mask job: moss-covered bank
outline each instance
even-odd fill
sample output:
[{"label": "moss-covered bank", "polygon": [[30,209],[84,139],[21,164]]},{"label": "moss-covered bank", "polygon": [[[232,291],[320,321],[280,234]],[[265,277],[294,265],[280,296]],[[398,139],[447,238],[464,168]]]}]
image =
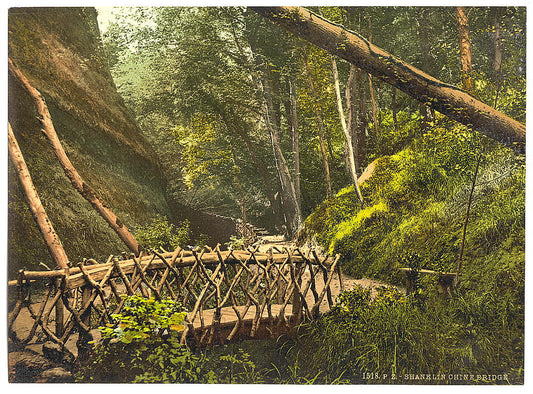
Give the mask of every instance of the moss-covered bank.
[{"label": "moss-covered bank", "polygon": [[[371,301],[360,289],[343,294],[339,308],[319,321],[309,325],[308,334],[299,338],[294,347],[292,362],[300,366],[302,373],[311,375],[319,371],[331,378],[341,375],[352,383],[449,384],[517,384],[523,382],[524,349],[525,197],[525,159],[487,140],[476,182],[466,236],[461,280],[452,297],[444,298],[437,294],[436,277],[426,276],[420,281],[416,292],[408,296],[387,294],[377,301]],[[405,278],[397,269],[401,266],[451,272],[456,272],[472,179],[483,141],[460,127],[433,128],[397,154],[377,159],[372,177],[361,186],[366,203],[360,207],[352,187],[342,190],[334,197],[323,202],[305,222],[305,236],[314,239],[331,253],[342,253],[344,271],[356,276],[374,277],[386,282],[402,284]]]},{"label": "moss-covered bank", "polygon": [[[459,128],[448,131],[443,128],[435,128],[398,153],[377,159],[372,177],[360,187],[366,200],[361,208],[352,187],[345,188],[334,197],[323,202],[305,221],[305,235],[313,238],[330,253],[339,253],[343,255],[344,269],[352,275],[373,277],[394,282],[401,278],[395,269],[408,263],[415,256],[420,268],[454,272],[459,254],[466,211],[474,171],[482,143],[479,137]],[[525,228],[525,173],[524,158],[488,140],[482,157],[473,197],[464,250],[463,282],[505,283],[506,288],[519,288],[523,285]]]}]

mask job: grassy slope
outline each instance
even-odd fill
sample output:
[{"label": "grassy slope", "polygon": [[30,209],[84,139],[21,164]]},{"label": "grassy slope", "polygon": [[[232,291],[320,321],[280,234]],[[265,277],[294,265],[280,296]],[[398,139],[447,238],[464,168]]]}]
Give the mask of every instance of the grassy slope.
[{"label": "grassy slope", "polygon": [[[469,192],[480,145],[479,138],[460,129],[448,130],[436,128],[414,142],[410,146],[396,154],[378,159],[373,176],[361,187],[366,201],[361,210],[352,187],[344,188],[333,198],[320,205],[306,221],[306,234],[314,237],[329,253],[342,253],[345,271],[357,276],[365,275],[395,282],[400,278],[395,268],[407,264],[417,255],[421,268],[454,272],[459,252]],[[481,164],[474,195],[467,232],[464,261],[464,283],[482,280],[487,284],[505,277],[510,287],[522,285],[524,252],[525,204],[525,172],[523,158],[515,156],[506,149],[488,142]]]},{"label": "grassy slope", "polygon": [[[298,365],[304,375],[313,376],[319,372],[331,380],[341,375],[350,382],[371,383],[523,383],[524,320],[525,172],[523,158],[489,142],[478,175],[467,233],[461,284],[451,299],[443,299],[437,295],[436,279],[428,277],[421,280],[419,292],[409,297],[387,293],[373,303],[359,290],[346,294],[339,309],[320,321],[309,325],[308,335],[297,341],[292,352],[292,363]],[[358,205],[352,188],[346,188],[320,206],[306,221],[306,235],[313,238],[331,253],[342,253],[344,271],[356,276],[369,276],[393,283],[402,283],[404,278],[395,268],[411,265],[434,270],[455,271],[472,176],[480,146],[479,138],[457,129],[434,129],[397,154],[378,159],[373,177],[361,188],[366,200],[362,210]],[[477,375],[473,381],[436,380],[426,381],[389,380],[392,372],[404,377],[414,373],[442,374],[457,373]],[[364,371],[389,374],[388,380],[367,381],[361,379]],[[497,382],[481,377],[488,373],[507,377]]]}]

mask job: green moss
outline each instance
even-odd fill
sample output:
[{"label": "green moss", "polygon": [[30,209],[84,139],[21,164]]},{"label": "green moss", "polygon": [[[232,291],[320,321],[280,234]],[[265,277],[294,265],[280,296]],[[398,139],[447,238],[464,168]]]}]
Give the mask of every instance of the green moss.
[{"label": "green moss", "polygon": [[388,208],[385,202],[382,201],[379,203],[361,210],[350,220],[343,222],[336,226],[334,236],[329,246],[329,253],[332,254],[340,248],[342,244],[346,242],[346,240],[352,237],[355,233],[359,231],[362,226],[370,226],[370,221],[378,215],[382,215],[383,213],[388,212]]},{"label": "green moss", "polygon": [[[404,255],[415,254],[420,257],[420,268],[453,272],[456,268],[473,172],[479,153],[478,137],[467,133],[461,128],[451,131],[436,128],[396,154],[377,160],[373,175],[361,187],[366,206],[360,208],[352,187],[341,190],[337,195],[321,204],[305,222],[306,236],[313,238],[331,254],[341,253],[345,272],[358,276],[376,277],[389,282],[401,283],[402,277],[397,270]],[[463,260],[465,283],[468,282],[469,267],[490,266],[492,270],[500,271],[491,262],[504,251],[507,259],[515,265],[523,257],[525,220],[524,169],[522,158],[495,144],[489,143],[480,168],[470,214]]]}]

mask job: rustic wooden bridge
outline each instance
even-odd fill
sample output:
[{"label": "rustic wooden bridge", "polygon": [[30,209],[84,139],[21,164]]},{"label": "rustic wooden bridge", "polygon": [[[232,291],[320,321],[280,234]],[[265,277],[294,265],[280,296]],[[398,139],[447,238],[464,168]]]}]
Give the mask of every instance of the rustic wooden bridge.
[{"label": "rustic wooden bridge", "polygon": [[77,340],[78,347],[85,346],[99,326],[114,322],[112,315],[121,311],[125,301],[123,295],[138,295],[159,299],[168,298],[179,301],[188,312],[185,329],[181,332],[181,341],[193,347],[204,347],[243,338],[274,337],[287,333],[302,322],[314,319],[333,305],[333,296],[343,289],[339,257],[320,256],[317,251],[271,247],[266,251],[260,252],[258,247],[245,250],[221,251],[219,247],[213,249],[206,247],[200,251],[188,251],[178,248],[173,252],[155,251],[120,257],[112,256],[103,264],[92,259],[86,260],[75,267],[48,271],[20,271],[18,279],[9,282],[10,289],[17,292],[8,320],[9,335],[13,343],[20,345],[52,341],[64,347],[67,341]]}]

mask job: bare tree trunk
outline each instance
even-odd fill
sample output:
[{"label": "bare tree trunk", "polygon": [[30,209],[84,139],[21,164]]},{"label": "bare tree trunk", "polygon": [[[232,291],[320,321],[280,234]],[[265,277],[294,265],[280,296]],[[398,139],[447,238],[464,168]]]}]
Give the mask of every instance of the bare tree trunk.
[{"label": "bare tree trunk", "polygon": [[356,122],[354,126],[355,136],[357,145],[358,163],[361,168],[366,159],[366,146],[368,126],[368,114],[365,85],[364,80],[365,72],[361,69],[354,69],[355,73],[355,83],[359,94],[355,97],[357,109],[356,114]]},{"label": "bare tree trunk", "polygon": [[40,116],[40,120],[43,127],[43,132],[51,144],[54,153],[58,159],[65,173],[73,186],[93,207],[117,234],[120,238],[133,253],[139,254],[139,245],[126,226],[108,207],[95,192],[81,177],[66,154],[57,135],[49,112],[44,99],[38,91],[34,88],[23,74],[18,70],[9,58],[9,69],[14,76],[28,92],[35,102]]},{"label": "bare tree trunk", "polygon": [[[421,54],[420,59],[420,66],[421,70],[431,75],[433,67],[431,67],[432,63],[429,53],[431,49],[429,39],[430,35],[429,22],[428,18],[429,18],[430,9],[426,7],[422,7],[419,15],[417,29]],[[428,129],[429,123],[429,115],[428,113],[429,109],[425,102],[420,102],[419,108],[419,112],[422,118],[421,127],[422,132]]]},{"label": "bare tree trunk", "polygon": [[237,164],[236,154],[231,147],[233,159],[234,167],[234,178],[236,187],[239,194],[241,210],[241,217],[245,227],[247,222],[246,207],[246,197],[239,178],[240,169]]},{"label": "bare tree trunk", "polygon": [[501,30],[500,19],[503,13],[502,8],[497,6],[494,12],[494,48],[493,69],[495,84],[495,95],[493,107],[497,109],[497,105],[501,86],[502,78],[502,68],[503,48]]},{"label": "bare tree trunk", "polygon": [[486,144],[486,137],[484,137],[477,161],[473,177],[469,195],[467,203],[467,208],[464,221],[461,242],[460,246],[460,250],[457,262],[456,274],[454,282],[457,286],[460,277],[463,261],[464,249],[466,241],[466,235],[470,212],[478,174],[481,161],[485,150]]},{"label": "bare tree trunk", "polygon": [[372,78],[371,74],[367,74],[368,78],[369,86],[370,96],[372,107],[372,117],[374,128],[374,132],[378,137],[379,133],[379,129],[378,125],[377,112],[378,112],[375,98],[373,85]]},{"label": "bare tree trunk", "polygon": [[[334,56],[331,56],[332,73],[337,104],[337,108],[341,125],[344,135],[347,149],[348,169],[357,194],[361,202],[363,201],[360,189],[357,181],[358,179],[357,171],[353,146],[352,139],[345,117],[340,89],[338,71],[336,61]],[[351,116],[351,110],[349,109],[349,112]]]},{"label": "bare tree trunk", "polygon": [[[289,115],[289,120],[293,155],[294,167],[294,173],[293,180],[297,203],[300,208],[300,214],[302,216],[301,207],[301,186],[300,165],[299,142],[298,115],[297,117],[297,100],[296,83],[294,78],[289,78],[289,100],[290,104]],[[300,215],[300,223],[304,218]]]},{"label": "bare tree trunk", "polygon": [[[323,124],[320,110],[316,104],[315,107],[315,116],[316,114],[318,132],[320,149],[322,158],[325,178],[327,191],[327,195],[329,198],[332,194],[332,188],[331,183],[329,163],[325,147],[324,138]],[[310,69],[307,57],[307,53],[304,57],[305,64],[308,81],[313,96],[316,100],[316,92]]]},{"label": "bare tree trunk", "polygon": [[278,24],[297,35],[335,55],[337,55],[408,94],[418,100],[426,103],[431,107],[445,115],[484,134],[519,153],[525,153],[525,126],[502,113],[477,100],[463,90],[440,81],[407,63],[400,60],[356,34],[330,22],[301,7],[251,7],[254,11]]},{"label": "bare tree trunk", "polygon": [[268,64],[264,64],[263,90],[265,103],[265,122],[270,134],[272,146],[281,187],[281,193],[283,209],[288,235],[291,237],[295,235],[300,225],[301,211],[296,196],[294,185],[286,159],[281,148],[279,123],[275,120],[279,118],[279,112],[275,112],[280,108],[275,104],[273,92],[274,86],[272,73]]},{"label": "bare tree trunk", "polygon": [[8,145],[10,156],[17,173],[23,192],[32,214],[37,224],[45,242],[47,248],[55,265],[60,268],[68,268],[68,259],[61,242],[53,227],[52,223],[49,219],[39,197],[21,151],[10,124],[8,124]]},{"label": "bare tree trunk", "polygon": [[[367,74],[368,78],[370,96],[372,107],[372,116],[374,128],[374,132],[377,138],[379,136],[379,132],[377,114],[377,107],[375,98],[374,93],[374,89],[373,85],[372,76],[370,73]],[[372,30],[371,21],[370,17],[368,21],[369,23],[369,41],[371,44],[372,40]]]},{"label": "bare tree trunk", "polygon": [[473,95],[475,90],[472,75],[473,68],[472,66],[471,45],[468,22],[468,16],[463,7],[458,6],[456,9],[456,18],[458,23],[459,39],[459,45],[461,65],[462,82],[464,90]]}]

